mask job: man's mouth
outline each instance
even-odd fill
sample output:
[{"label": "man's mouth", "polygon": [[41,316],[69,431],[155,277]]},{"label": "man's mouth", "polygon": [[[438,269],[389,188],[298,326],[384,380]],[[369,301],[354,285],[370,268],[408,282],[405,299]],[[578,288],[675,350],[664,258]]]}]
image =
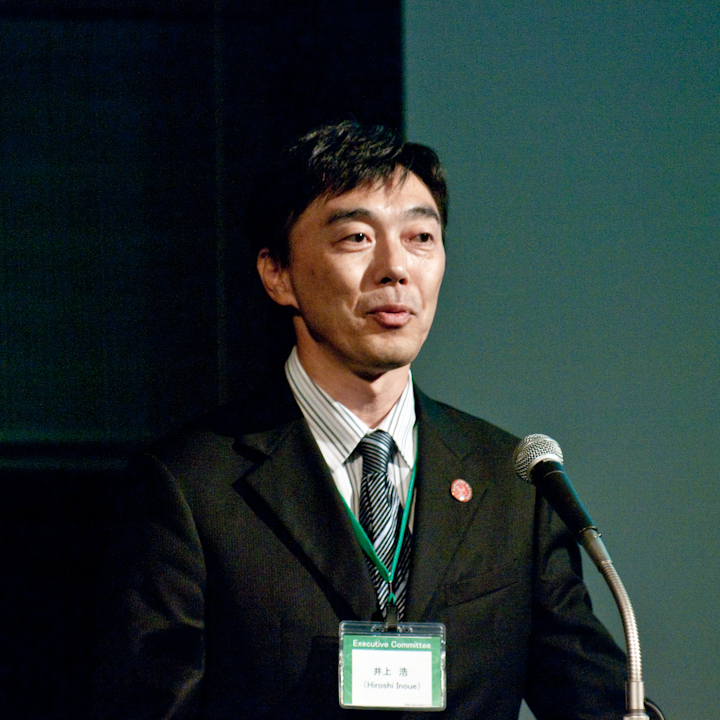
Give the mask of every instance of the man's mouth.
[{"label": "man's mouth", "polygon": [[386,304],[372,309],[369,313],[375,320],[380,325],[385,328],[398,328],[402,327],[409,322],[413,314],[411,310],[408,306],[400,304]]}]

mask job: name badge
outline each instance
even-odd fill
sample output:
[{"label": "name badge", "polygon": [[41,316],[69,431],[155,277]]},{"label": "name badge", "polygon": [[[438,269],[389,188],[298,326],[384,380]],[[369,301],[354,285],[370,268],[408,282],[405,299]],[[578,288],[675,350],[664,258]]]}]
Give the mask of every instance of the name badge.
[{"label": "name badge", "polygon": [[339,637],[339,696],[341,708],[386,709],[436,711],[444,710],[446,706],[445,642],[445,626],[441,623],[398,623],[396,629],[390,630],[387,624],[380,622],[345,621],[340,624]]}]

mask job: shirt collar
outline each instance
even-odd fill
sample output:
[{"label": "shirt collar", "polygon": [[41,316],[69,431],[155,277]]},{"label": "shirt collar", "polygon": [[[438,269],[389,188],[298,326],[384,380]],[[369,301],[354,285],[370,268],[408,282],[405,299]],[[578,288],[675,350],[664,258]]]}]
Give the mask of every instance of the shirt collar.
[{"label": "shirt collar", "polygon": [[[335,400],[312,381],[301,364],[295,346],[285,365],[286,376],[296,400],[306,419],[331,472],[346,462],[364,436],[373,431],[343,404]],[[376,429],[383,429],[392,436],[399,452],[409,468],[414,466],[414,453],[413,430],[416,420],[411,371],[409,372],[407,384],[397,402]]]}]

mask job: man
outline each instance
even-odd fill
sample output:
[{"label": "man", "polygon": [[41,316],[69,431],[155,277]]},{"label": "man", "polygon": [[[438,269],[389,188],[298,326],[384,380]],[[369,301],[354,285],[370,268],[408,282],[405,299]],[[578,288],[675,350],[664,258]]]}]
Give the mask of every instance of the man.
[{"label": "man", "polygon": [[[297,342],[281,378],[213,428],[186,433],[156,446],[135,463],[136,497],[130,507],[126,534],[112,562],[111,604],[105,634],[106,659],[101,666],[99,716],[111,718],[273,718],[402,717],[402,712],[342,710],[338,700],[338,626],[341,621],[400,617],[400,621],[445,623],[447,634],[447,718],[516,718],[523,696],[539,718],[620,718],[623,713],[624,657],[591,613],[575,541],[533,488],[515,478],[511,455],[518,439],[493,426],[427,398],[413,384],[409,367],[430,331],[444,270],[447,190],[436,154],[422,146],[401,142],[385,131],[343,123],[310,133],[290,151],[263,208],[254,208],[264,230],[256,267],[271,299],[290,310]],[[396,574],[388,579],[358,539],[364,532],[389,570],[395,557]],[[378,441],[385,449],[387,467],[370,471]]]}]

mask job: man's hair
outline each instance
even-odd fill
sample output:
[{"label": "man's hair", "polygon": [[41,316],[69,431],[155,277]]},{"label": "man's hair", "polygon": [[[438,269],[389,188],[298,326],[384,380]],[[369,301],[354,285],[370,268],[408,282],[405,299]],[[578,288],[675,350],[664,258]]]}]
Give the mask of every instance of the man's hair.
[{"label": "man's hair", "polygon": [[423,145],[402,141],[395,133],[381,126],[366,128],[353,121],[344,121],[337,124],[323,126],[305,135],[285,151],[268,184],[264,184],[262,192],[263,197],[250,208],[251,232],[258,250],[268,248],[270,255],[286,267],[290,261],[289,233],[299,216],[317,198],[333,198],[358,188],[388,183],[399,168],[406,177],[408,172],[415,173],[428,188],[438,208],[443,229],[447,224],[448,196],[445,174],[435,151]]}]

